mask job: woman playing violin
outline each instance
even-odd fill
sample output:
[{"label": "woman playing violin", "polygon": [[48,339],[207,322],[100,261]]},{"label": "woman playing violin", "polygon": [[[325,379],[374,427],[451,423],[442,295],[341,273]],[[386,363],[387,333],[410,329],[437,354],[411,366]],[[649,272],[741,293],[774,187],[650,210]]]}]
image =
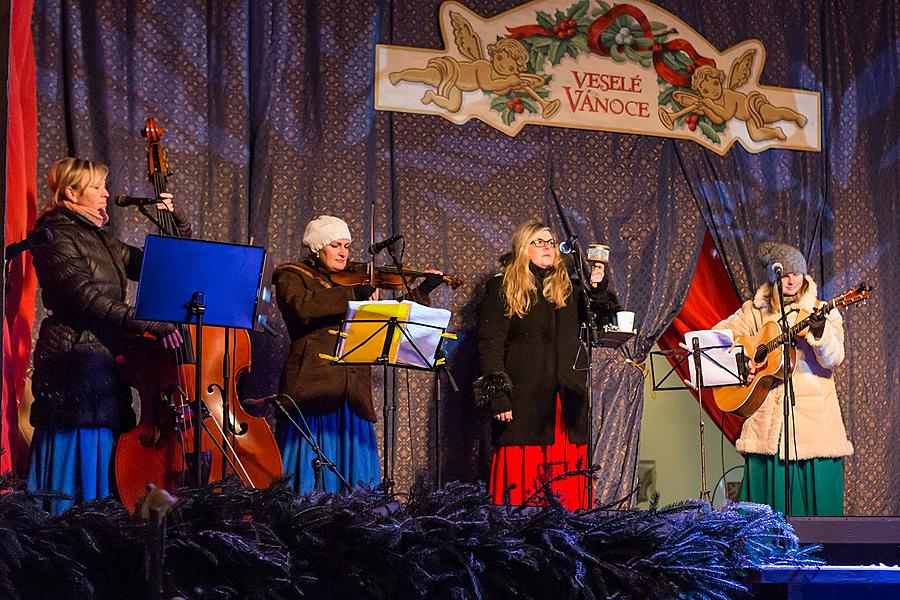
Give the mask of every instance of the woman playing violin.
[{"label": "woman playing violin", "polygon": [[[179,347],[183,340],[172,324],[135,320],[133,308],[125,303],[127,279],[139,279],[143,251],[118,240],[105,225],[108,221],[106,179],[108,167],[96,161],[66,158],[54,163],[47,176],[53,199],[35,226],[53,232],[51,243],[33,249],[34,264],[48,316],[42,322],[34,353],[33,393],[35,398],[31,413],[31,423],[35,427],[28,480],[29,488],[36,493],[61,492],[73,499],[43,497],[43,508],[58,514],[75,503],[108,496],[113,490],[109,468],[115,434],[134,426],[130,388],[116,376],[114,342],[121,334],[140,335],[148,331],[167,348]],[[185,220],[173,212],[178,229],[189,235],[191,229]],[[171,194],[156,208],[172,211]]]},{"label": "woman playing violin", "polygon": [[[335,276],[347,268],[352,237],[347,224],[339,218],[323,215],[312,220],[305,229],[303,243],[312,252],[303,262],[278,265],[273,276],[277,301],[291,340],[290,352],[282,370],[280,393],[294,400],[309,424],[312,434],[323,451],[349,483],[379,484],[381,476],[374,427],[376,416],[372,398],[370,367],[358,365],[335,367],[319,357],[319,353],[331,353],[334,347],[334,337],[327,330],[338,328],[351,300],[379,300],[379,290],[370,284],[347,286],[337,285]],[[276,437],[282,453],[284,473],[293,476],[293,488],[299,493],[314,490],[315,478],[312,463],[315,455],[285,416],[276,424]],[[414,300],[425,301],[429,293],[442,282],[442,274],[432,273],[414,291]],[[340,491],[341,482],[331,471],[323,471],[325,491]]]}]

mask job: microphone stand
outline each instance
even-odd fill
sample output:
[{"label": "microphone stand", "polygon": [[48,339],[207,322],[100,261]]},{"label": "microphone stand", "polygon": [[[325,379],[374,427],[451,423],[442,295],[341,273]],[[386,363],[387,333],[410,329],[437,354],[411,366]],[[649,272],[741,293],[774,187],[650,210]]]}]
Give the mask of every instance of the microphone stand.
[{"label": "microphone stand", "polygon": [[594,404],[593,381],[593,350],[595,342],[600,338],[597,330],[595,314],[591,305],[589,283],[584,276],[584,262],[581,247],[575,236],[572,241],[572,246],[574,257],[574,278],[578,281],[581,297],[585,310],[585,321],[581,323],[579,334],[579,340],[585,350],[587,361],[587,380],[586,384],[587,402],[587,468],[589,472],[587,479],[587,510],[593,509],[594,504],[594,487],[593,474],[594,462],[593,458],[594,444]]},{"label": "microphone stand", "polygon": [[[783,433],[785,470],[784,479],[785,516],[791,516],[791,484],[790,461],[790,421],[795,403],[794,391],[792,383],[791,350],[794,344],[794,335],[791,327],[787,320],[787,316],[784,305],[784,294],[782,280],[782,269],[776,269],[775,273],[780,311],[781,316],[779,322],[782,333],[782,363],[784,388],[783,399],[783,413],[784,429]],[[776,463],[778,458],[776,453]]]},{"label": "microphone stand", "polygon": [[[389,496],[393,494],[394,478],[393,480],[396,448],[397,391],[396,373],[392,373],[392,382],[390,398],[390,405],[387,404],[388,370],[386,364],[383,368],[383,380],[385,403],[383,410],[383,439],[385,472],[383,482],[385,491]],[[404,272],[401,259],[403,250],[397,255],[395,242],[387,246],[388,253],[406,291],[406,296],[410,299],[414,298],[413,291]],[[403,242],[403,249],[405,250],[406,239],[401,238]],[[386,345],[390,342],[391,334],[386,339]],[[402,302],[403,294],[395,300]]]},{"label": "microphone stand", "polygon": [[[316,455],[312,462],[314,477],[314,491],[325,491],[324,480],[322,473],[323,467],[328,469],[338,478],[345,489],[350,489],[351,485],[343,475],[338,471],[336,466],[325,454],[316,441],[306,420],[296,403],[291,396],[283,393],[278,393],[262,399],[266,401],[272,401],[277,410],[285,417],[300,435],[303,441],[307,443]],[[303,428],[299,425],[285,408],[276,399],[285,398],[289,400],[297,412],[303,424]]]}]

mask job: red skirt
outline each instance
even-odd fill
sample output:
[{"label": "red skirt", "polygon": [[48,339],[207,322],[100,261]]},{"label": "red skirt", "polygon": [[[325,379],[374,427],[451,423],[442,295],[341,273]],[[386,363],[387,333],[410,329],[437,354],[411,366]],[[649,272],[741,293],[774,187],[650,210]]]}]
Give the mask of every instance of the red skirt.
[{"label": "red skirt", "polygon": [[[587,464],[587,444],[575,444],[570,441],[562,415],[561,403],[557,395],[554,444],[550,445],[498,446],[494,448],[489,486],[493,504],[504,504],[504,492],[509,488],[509,502],[514,505],[540,505],[541,501],[531,496],[542,483],[560,476],[566,472],[585,468]],[[584,475],[576,474],[555,479],[551,484],[552,491],[558,495],[562,504],[571,511],[587,507],[588,480]]]}]

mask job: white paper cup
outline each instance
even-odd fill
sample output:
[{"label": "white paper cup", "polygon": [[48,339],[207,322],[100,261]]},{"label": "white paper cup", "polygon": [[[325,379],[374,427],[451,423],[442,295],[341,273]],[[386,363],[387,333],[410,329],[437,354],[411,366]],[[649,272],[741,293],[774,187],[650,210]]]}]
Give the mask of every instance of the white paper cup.
[{"label": "white paper cup", "polygon": [[621,331],[633,331],[635,313],[628,311],[618,311],[616,315],[618,329]]}]

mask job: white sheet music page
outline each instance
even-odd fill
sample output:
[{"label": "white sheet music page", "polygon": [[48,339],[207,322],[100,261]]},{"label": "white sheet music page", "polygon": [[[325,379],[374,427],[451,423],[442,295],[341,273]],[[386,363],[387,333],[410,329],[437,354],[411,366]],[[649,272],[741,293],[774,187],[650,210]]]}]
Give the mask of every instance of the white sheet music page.
[{"label": "white sheet music page", "polygon": [[440,334],[446,331],[452,314],[449,310],[429,307],[411,301],[402,301],[410,306],[410,310],[407,320],[406,332],[427,361],[423,363],[422,359],[405,335],[401,338],[396,359],[397,363],[423,368],[433,368],[436,352],[441,340]]},{"label": "white sheet music page", "polygon": [[[685,333],[684,347],[689,351],[693,351],[693,339],[698,339],[701,350],[701,367],[704,387],[714,387],[741,384],[738,373],[737,356],[739,348],[732,348],[734,343],[732,330],[702,330]],[[693,387],[697,381],[695,363],[692,356],[688,358],[690,377],[690,385]]]}]

